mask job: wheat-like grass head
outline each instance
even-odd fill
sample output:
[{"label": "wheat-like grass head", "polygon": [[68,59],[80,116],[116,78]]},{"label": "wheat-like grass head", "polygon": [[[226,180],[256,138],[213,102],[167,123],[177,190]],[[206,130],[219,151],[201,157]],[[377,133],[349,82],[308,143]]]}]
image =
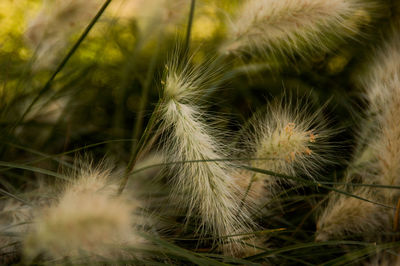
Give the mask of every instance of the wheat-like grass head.
[{"label": "wheat-like grass head", "polygon": [[[346,237],[361,237],[368,241],[375,241],[380,238],[384,238],[382,232],[390,232],[392,223],[392,211],[382,206],[360,199],[335,192],[331,192],[328,204],[319,218],[317,225],[316,241],[341,240]],[[381,199],[372,188],[368,188],[359,187],[350,192],[354,195],[368,200],[377,201],[381,201]]]},{"label": "wheat-like grass head", "polygon": [[[266,108],[259,111],[250,119],[249,127],[243,141],[245,149],[242,156],[251,158],[248,163],[251,167],[268,170],[276,173],[293,176],[304,175],[312,179],[320,179],[321,171],[325,166],[333,164],[332,155],[338,146],[331,138],[340,131],[329,127],[329,123],[322,113],[322,109],[313,110],[309,101],[305,98],[295,103],[282,97],[282,99],[271,103]],[[265,175],[257,172],[244,171],[237,175],[236,182],[247,195],[250,202],[254,202],[258,206],[264,208],[269,201],[281,190],[283,183],[296,184],[294,180]]]},{"label": "wheat-like grass head", "polygon": [[306,57],[318,51],[328,52],[340,40],[347,37],[353,37],[359,35],[361,27],[369,23],[371,19],[379,14],[378,9],[379,5],[373,1],[355,0],[279,0],[250,0],[244,2],[243,6],[238,10],[236,19],[232,22],[228,34],[228,42],[221,48],[221,52],[236,53],[260,53],[272,57],[284,58],[298,53],[301,57]]},{"label": "wheat-like grass head", "polygon": [[175,61],[171,61],[166,70],[164,85],[164,96],[161,102],[162,130],[164,132],[163,151],[169,161],[184,161],[219,160],[213,161],[192,162],[173,165],[170,169],[172,191],[172,199],[180,204],[186,211],[187,221],[193,221],[194,217],[199,217],[197,225],[197,232],[200,236],[200,240],[206,235],[211,235],[216,242],[231,242],[223,237],[241,232],[248,232],[251,221],[247,214],[246,205],[240,211],[240,199],[237,195],[238,189],[233,181],[232,173],[235,169],[231,163],[220,160],[228,157],[229,152],[221,140],[222,136],[226,135],[210,122],[208,124],[204,104],[204,97],[218,75],[212,70],[216,69],[209,65],[202,65],[201,67],[181,66]]},{"label": "wheat-like grass head", "polygon": [[48,258],[57,259],[68,258],[72,261],[76,259],[87,261],[95,261],[101,258],[115,259],[136,257],[135,255],[126,251],[127,248],[137,248],[145,241],[135,232],[136,220],[134,212],[140,205],[136,202],[128,201],[123,197],[116,197],[118,185],[111,183],[111,171],[96,169],[87,169],[81,171],[78,176],[72,178],[70,182],[65,185],[56,202],[50,206],[38,210],[32,226],[32,230],[26,237],[24,241],[24,253],[27,259],[31,259],[42,253]]},{"label": "wheat-like grass head", "polygon": [[251,161],[252,166],[273,171],[287,175],[304,174],[316,180],[318,172],[322,169],[324,165],[332,163],[331,156],[332,151],[336,148],[336,144],[330,140],[339,131],[329,127],[329,123],[322,113],[322,109],[312,110],[309,100],[300,101],[294,104],[292,101],[283,99],[270,104],[264,112],[259,112],[253,117],[251,122],[253,129],[251,135],[247,138],[251,141],[249,145],[254,158],[259,159]]},{"label": "wheat-like grass head", "polygon": [[[364,95],[368,103],[369,107],[368,111],[369,125],[372,129],[370,134],[363,139],[371,150],[375,159],[376,177],[376,182],[383,185],[400,185],[400,180],[398,177],[400,173],[400,129],[399,125],[400,121],[399,116],[400,106],[400,33],[397,28],[393,26],[390,38],[384,42],[371,59],[367,72],[361,81],[363,83],[365,91]],[[397,190],[384,190],[384,194],[388,201],[395,201],[394,197],[398,196]]]}]

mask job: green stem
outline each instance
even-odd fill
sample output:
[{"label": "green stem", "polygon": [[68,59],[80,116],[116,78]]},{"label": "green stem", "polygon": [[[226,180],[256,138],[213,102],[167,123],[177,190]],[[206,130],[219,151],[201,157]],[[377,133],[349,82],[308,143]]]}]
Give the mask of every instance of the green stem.
[{"label": "green stem", "polygon": [[238,167],[251,171],[257,172],[266,175],[282,178],[296,181],[300,181],[302,183],[310,185],[315,185],[341,194],[361,200],[371,203],[390,209],[396,209],[392,206],[390,206],[377,202],[375,202],[365,198],[347,192],[333,187],[332,186],[324,185],[329,182],[320,182],[308,180],[301,178],[293,177],[288,175],[276,173],[268,170],[256,168],[248,166],[243,165]]},{"label": "green stem", "polygon": [[189,52],[190,44],[191,31],[193,22],[195,7],[195,0],[192,0],[191,2],[190,11],[189,15],[187,28],[186,35],[183,52],[184,52],[183,56],[184,60],[182,61],[186,61],[187,56]]},{"label": "green stem", "polygon": [[159,43],[161,42],[158,42],[157,48],[154,55],[152,57],[149,68],[147,72],[145,83],[144,85],[138,112],[136,118],[133,134],[133,139],[137,140],[140,132],[141,132],[143,125],[143,117],[145,112],[144,111],[146,107],[148,100],[149,93],[152,79],[156,68],[156,65],[158,58],[160,50]]},{"label": "green stem", "polygon": [[3,189],[0,188],[0,194],[2,194],[9,197],[21,202],[29,206],[32,206],[31,203],[19,197],[8,192]]},{"label": "green stem", "polygon": [[133,170],[134,166],[135,166],[140,154],[148,140],[154,128],[156,119],[159,112],[160,103],[158,103],[154,110],[146,127],[139,141],[131,153],[131,156],[126,169],[118,191],[118,195],[120,195],[123,191],[127,184],[129,177],[130,172]]}]

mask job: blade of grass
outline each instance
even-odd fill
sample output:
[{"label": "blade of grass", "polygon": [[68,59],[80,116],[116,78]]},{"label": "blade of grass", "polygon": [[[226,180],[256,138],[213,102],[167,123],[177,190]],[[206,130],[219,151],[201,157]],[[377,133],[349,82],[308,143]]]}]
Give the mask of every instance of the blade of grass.
[{"label": "blade of grass", "polygon": [[[312,184],[319,186],[328,185],[340,185],[357,186],[372,187],[386,189],[400,189],[400,186],[385,185],[373,184],[349,183],[341,182],[313,181],[305,179],[273,172],[268,170],[254,168],[247,166],[242,165],[237,167],[246,169],[252,171],[257,171],[255,172],[261,171],[261,173],[278,177],[283,178],[291,179],[297,181],[305,183]],[[197,160],[177,161],[165,163],[155,164],[143,167],[135,170],[130,173],[135,174],[148,169],[155,167],[170,165],[176,164],[195,163],[213,162],[224,161],[233,161],[256,160],[275,160],[270,158],[245,158],[247,159],[239,158],[222,158],[218,159],[209,159]]]},{"label": "blade of grass", "polygon": [[323,265],[327,266],[336,265],[347,265],[351,262],[369,255],[374,254],[386,249],[395,248],[400,246],[400,242],[396,242],[392,243],[387,243],[379,245],[371,244],[370,245],[363,249],[354,251],[346,254],[340,257],[327,262],[320,264]]},{"label": "blade of grass", "polygon": [[319,182],[308,180],[301,178],[295,177],[277,173],[267,170],[252,167],[248,166],[240,166],[241,168],[260,173],[271,176],[288,179],[304,183],[304,184],[313,185],[327,189],[339,193],[362,200],[387,208],[391,209],[395,209],[395,207],[386,205],[381,203],[372,201],[358,196],[339,189],[335,188],[331,186],[324,185],[324,183],[323,182]]},{"label": "blade of grass", "polygon": [[185,40],[183,52],[184,53],[182,59],[183,57],[184,61],[186,60],[189,53],[190,46],[190,42],[192,26],[194,17],[195,6],[196,2],[195,0],[191,0],[190,12],[189,13],[188,22],[187,27]]},{"label": "blade of grass", "polygon": [[279,255],[277,256],[287,260],[292,261],[296,263],[296,265],[309,265],[313,266],[315,264],[310,263],[300,259],[295,258],[290,256]]},{"label": "blade of grass", "polygon": [[36,167],[28,166],[23,164],[13,163],[8,162],[0,161],[0,166],[4,166],[4,167],[20,169],[26,170],[34,172],[39,173],[46,175],[51,176],[64,180],[68,180],[69,179],[60,174],[44,169]]},{"label": "blade of grass", "polygon": [[[249,233],[231,234],[233,235],[220,236],[221,239],[234,237],[243,236],[251,236],[258,235],[258,236],[270,234],[279,232],[286,231],[286,228],[277,228],[275,229],[268,229],[250,232]],[[185,241],[192,241],[199,240],[196,238],[170,238],[174,240]],[[210,237],[203,237],[202,240],[213,240],[216,238]]]},{"label": "blade of grass", "polygon": [[309,248],[325,246],[349,245],[353,245],[364,246],[371,245],[368,243],[356,241],[328,241],[326,242],[317,242],[305,243],[297,244],[277,249],[265,252],[260,253],[253,256],[247,257],[245,259],[253,261],[255,261],[265,257],[268,257],[295,250]]},{"label": "blade of grass", "polygon": [[[33,154],[42,156],[43,157],[50,157],[52,156],[41,152],[22,145],[17,144],[9,142],[1,141],[0,141],[1,143],[6,144],[13,147],[29,152]],[[59,159],[54,158],[55,161],[68,167],[73,168],[73,165],[63,161]]]},{"label": "blade of grass", "polygon": [[184,258],[198,265],[216,265],[220,266],[223,265],[227,265],[227,264],[214,260],[203,255],[204,254],[195,253],[175,245],[169,242],[157,237],[151,236],[147,234],[140,234],[144,237],[163,248],[167,250],[171,253],[178,256],[179,257]]},{"label": "blade of grass", "polygon": [[[215,258],[223,260],[225,263],[229,263],[229,265],[233,264],[244,265],[249,265],[254,266],[259,265],[261,264],[252,262],[242,259],[238,258],[230,257],[223,255],[212,253],[201,253],[204,255],[211,258]],[[248,246],[252,247],[254,246],[250,245]]]},{"label": "blade of grass", "polygon": [[0,188],[0,194],[2,194],[9,197],[21,202],[27,205],[31,206],[31,204],[27,201],[19,197],[8,192],[3,189]]},{"label": "blade of grass", "polygon": [[[137,114],[133,132],[133,139],[137,140],[140,132],[141,132],[143,125],[143,118],[148,100],[149,93],[152,79],[156,68],[156,63],[158,59],[160,51],[160,46],[161,36],[157,44],[156,50],[151,58],[150,65],[147,72],[145,81],[139,105],[139,109]],[[134,149],[134,147],[131,148]],[[132,149],[131,152],[133,151]]]},{"label": "blade of grass", "polygon": [[153,132],[154,127],[155,127],[158,115],[159,104],[157,104],[144,131],[138,143],[131,155],[130,159],[126,168],[125,173],[121,181],[120,186],[118,191],[118,195],[120,195],[123,191],[129,179],[129,175],[130,173],[133,169],[136,164],[137,161],[142,150]]},{"label": "blade of grass", "polygon": [[[51,155],[43,155],[43,158],[32,160],[24,163],[27,164],[32,164],[43,161],[48,159],[57,160],[53,158],[56,157],[63,156],[65,155],[78,152],[83,150],[111,143],[120,142],[131,142],[134,140],[130,139],[118,139],[114,140],[110,140],[96,143],[86,145],[82,147],[74,149],[60,153]],[[0,172],[10,169],[11,168],[3,168],[5,169],[0,169]]]}]

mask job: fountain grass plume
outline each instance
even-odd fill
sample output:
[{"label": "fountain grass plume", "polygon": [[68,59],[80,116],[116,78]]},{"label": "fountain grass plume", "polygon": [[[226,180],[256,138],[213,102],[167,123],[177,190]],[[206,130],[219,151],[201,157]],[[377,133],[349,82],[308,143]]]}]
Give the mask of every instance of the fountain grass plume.
[{"label": "fountain grass plume", "polygon": [[112,179],[112,173],[108,170],[86,166],[69,182],[65,184],[57,200],[50,206],[37,210],[31,232],[25,236],[23,249],[25,257],[29,260],[41,254],[50,259],[62,259],[67,258],[72,261],[77,260],[91,262],[106,258],[110,260],[124,258],[135,258],[137,254],[126,249],[140,248],[145,241],[137,234],[135,227],[140,219],[134,214],[140,204],[124,197],[116,197],[118,187]]},{"label": "fountain grass plume", "polygon": [[[317,225],[316,241],[341,240],[350,237],[361,237],[367,241],[376,241],[384,238],[383,232],[391,233],[393,215],[393,211],[373,203],[334,192],[331,192],[329,196],[330,199],[326,208],[319,218]],[[382,201],[381,197],[376,195],[377,193],[369,188],[359,187],[349,192],[355,195],[373,201]]]},{"label": "fountain grass plume", "polygon": [[[248,162],[252,167],[269,170],[274,172],[293,176],[298,175],[305,175],[312,179],[318,179],[324,166],[333,164],[332,154],[338,145],[331,141],[333,136],[339,132],[337,130],[329,128],[329,124],[322,114],[322,109],[313,111],[310,104],[307,99],[294,104],[289,100],[283,99],[270,104],[266,109],[258,112],[251,118],[249,131],[247,135],[244,139],[244,144],[247,148],[246,157],[256,158]],[[247,191],[249,198],[257,202],[257,205],[264,205],[266,200],[275,195],[283,183],[293,183],[293,180],[284,180],[280,178],[270,176],[266,176],[258,173],[243,173],[237,181],[242,188]]]},{"label": "fountain grass plume", "polygon": [[[221,134],[214,125],[208,123],[204,108],[198,103],[204,103],[204,95],[211,86],[212,82],[218,79],[218,71],[209,65],[197,66],[181,65],[175,60],[171,60],[167,67],[165,78],[163,82],[163,96],[160,106],[160,111],[162,119],[162,129],[165,134],[163,150],[168,160],[175,161],[208,160],[227,158],[229,153],[220,140]],[[251,221],[247,214],[246,207],[241,208],[240,199],[237,195],[238,189],[233,181],[233,173],[235,169],[231,163],[226,161],[210,161],[204,162],[187,163],[172,165],[170,170],[173,200],[179,202],[186,210],[187,221],[196,221],[195,217],[199,217],[197,233],[201,236],[212,235],[216,242],[225,243],[233,239],[222,238],[233,234],[249,232]]]},{"label": "fountain grass plume", "polygon": [[358,36],[362,27],[369,23],[372,17],[378,16],[379,12],[378,3],[368,0],[328,0],[248,0],[239,8],[237,16],[231,24],[228,33],[228,41],[221,47],[221,52],[236,53],[245,53],[250,54],[255,52],[264,54],[270,57],[283,56],[283,58],[297,54],[303,57],[308,57],[318,51],[326,52],[331,50],[341,39]]},{"label": "fountain grass plume", "polygon": [[[370,69],[363,81],[366,97],[370,107],[370,111],[371,120],[375,123],[374,138],[370,140],[370,145],[374,151],[377,162],[377,166],[379,173],[377,177],[377,183],[384,185],[400,185],[400,126],[399,128],[400,120],[399,116],[400,110],[400,32],[394,28],[391,36],[378,51],[375,55],[370,65]],[[394,190],[388,190],[384,193],[389,200],[399,193]]]},{"label": "fountain grass plume", "polygon": [[[367,116],[361,129],[365,131],[358,140],[362,144],[355,153],[356,157],[350,165],[346,178],[348,183],[351,176],[359,176],[359,182],[366,184],[373,184],[389,186],[400,186],[400,120],[399,116],[400,110],[400,32],[393,27],[390,37],[377,51],[371,59],[368,69],[361,78],[364,89],[364,96],[368,105]],[[383,208],[373,204],[343,196],[336,196],[330,195],[328,206],[319,219],[318,224],[317,239],[327,240],[333,238],[338,238],[355,233],[360,234],[367,239],[372,239],[371,235],[375,237],[383,231],[390,231],[393,218],[393,210]],[[383,189],[377,190],[371,187],[357,190],[351,192],[395,207],[399,194],[398,189]]]}]

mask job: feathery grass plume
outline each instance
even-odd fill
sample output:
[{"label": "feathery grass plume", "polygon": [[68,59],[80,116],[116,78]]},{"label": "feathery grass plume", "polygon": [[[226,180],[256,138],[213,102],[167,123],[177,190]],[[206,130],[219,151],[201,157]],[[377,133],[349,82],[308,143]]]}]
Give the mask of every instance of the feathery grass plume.
[{"label": "feathery grass plume", "polygon": [[[322,117],[321,109],[313,112],[309,103],[306,99],[295,104],[289,101],[283,99],[269,104],[265,111],[256,113],[250,120],[250,131],[245,138],[245,147],[249,147],[247,153],[247,157],[256,159],[249,162],[250,166],[292,176],[302,174],[316,180],[319,171],[324,166],[332,163],[330,156],[335,146],[330,140],[335,133],[335,129],[328,129],[328,122]],[[274,195],[282,183],[293,183],[293,181],[265,175],[258,173],[244,173],[236,179],[242,189],[247,191],[249,198],[256,202],[258,206],[265,204],[267,199]]]},{"label": "feathery grass plume", "polygon": [[70,182],[66,184],[56,203],[49,207],[39,210],[34,220],[31,231],[25,238],[23,251],[27,259],[31,259],[40,254],[44,254],[45,258],[56,259],[67,258],[71,260],[94,261],[102,259],[110,260],[124,258],[135,258],[136,254],[126,250],[140,248],[144,241],[136,232],[135,228],[140,220],[134,213],[139,206],[138,202],[128,200],[122,196],[116,197],[118,187],[111,179],[111,171],[88,167],[87,169],[82,169],[78,175],[72,178]]},{"label": "feathery grass plume", "polygon": [[[341,240],[347,237],[361,237],[368,241],[376,241],[384,238],[383,232],[390,233],[391,229],[393,214],[393,210],[370,202],[341,194],[332,191],[329,196],[329,201],[327,207],[319,218],[317,225],[316,241]],[[372,201],[379,202],[383,200],[373,189],[360,187],[348,192],[352,194]]]},{"label": "feathery grass plume", "polygon": [[244,2],[243,7],[238,10],[237,18],[230,26],[227,43],[222,47],[221,52],[243,53],[261,52],[273,57],[278,56],[291,56],[298,54],[303,57],[318,51],[328,51],[342,38],[356,36],[359,32],[360,28],[369,22],[378,6],[374,1],[365,0],[249,0]]},{"label": "feathery grass plume", "polygon": [[39,70],[53,67],[61,51],[66,47],[71,36],[78,30],[87,24],[94,16],[102,1],[96,0],[44,0],[42,9],[34,19],[30,21],[27,30],[25,34],[27,42],[36,52],[36,59],[34,69]]},{"label": "feathery grass plume", "polygon": [[[369,69],[362,79],[365,90],[365,97],[369,105],[364,129],[366,131],[358,141],[364,145],[359,145],[360,150],[356,150],[356,156],[350,168],[347,179],[353,175],[361,176],[361,182],[367,184],[389,185],[400,186],[400,119],[398,115],[400,111],[400,32],[393,30],[392,36],[379,50],[372,59]],[[318,224],[320,224],[317,234],[317,238],[324,239],[335,236],[341,237],[346,234],[361,233],[366,237],[379,233],[383,230],[390,231],[393,209],[383,209],[379,206],[373,206],[369,203],[362,203],[341,195],[339,200],[334,197],[330,197],[328,207],[321,216]],[[370,188],[363,189],[363,193],[379,202],[383,202],[388,205],[395,206],[400,192],[396,189],[384,189],[376,190]],[[359,212],[362,219],[353,217],[354,221],[338,222],[342,218],[344,213],[351,212],[355,213]],[[347,224],[358,225],[351,227]]]},{"label": "feathery grass plume", "polygon": [[[199,103],[204,96],[205,91],[218,76],[216,69],[208,64],[201,66],[180,65],[173,58],[167,67],[167,71],[163,87],[163,96],[160,106],[160,111],[163,121],[162,128],[163,132],[168,133],[164,141],[164,152],[168,161],[215,160],[229,157],[226,148],[220,140],[221,134],[214,126],[206,122],[205,111]],[[230,241],[220,237],[249,232],[250,219],[247,214],[246,207],[241,208],[240,199],[237,195],[238,188],[234,184],[232,173],[234,169],[232,164],[226,161],[209,161],[207,162],[191,162],[172,165],[170,169],[173,199],[187,210],[186,216],[188,221],[199,217],[197,233],[201,236],[211,234],[216,242],[225,243]]]},{"label": "feathery grass plume", "polygon": [[[391,39],[387,41],[376,55],[370,67],[370,69],[364,82],[364,86],[366,91],[366,97],[370,106],[370,114],[375,125],[375,135],[370,144],[376,159],[376,167],[378,172],[377,179],[378,184],[400,186],[400,126],[400,119],[399,115],[400,109],[400,32],[394,29]],[[395,196],[399,196],[398,191],[393,189],[383,191],[386,198],[392,203]]]}]

